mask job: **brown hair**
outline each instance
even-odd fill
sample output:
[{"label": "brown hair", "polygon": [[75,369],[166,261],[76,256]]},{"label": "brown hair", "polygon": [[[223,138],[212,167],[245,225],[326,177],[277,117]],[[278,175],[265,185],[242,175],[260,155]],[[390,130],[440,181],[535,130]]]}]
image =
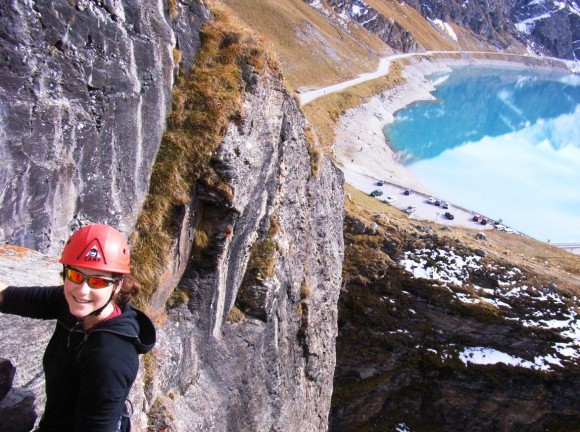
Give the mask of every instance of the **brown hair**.
[{"label": "brown hair", "polygon": [[141,289],[141,284],[133,275],[129,274],[124,274],[123,281],[120,289],[117,293],[114,298],[114,302],[121,308],[125,306],[133,298],[138,295]]}]

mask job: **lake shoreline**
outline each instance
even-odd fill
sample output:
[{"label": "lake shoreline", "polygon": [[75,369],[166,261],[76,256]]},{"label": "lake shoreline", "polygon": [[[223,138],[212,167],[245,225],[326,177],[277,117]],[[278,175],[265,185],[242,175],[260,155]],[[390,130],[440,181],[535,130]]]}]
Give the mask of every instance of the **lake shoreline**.
[{"label": "lake shoreline", "polygon": [[394,121],[394,114],[414,102],[435,100],[432,93],[436,88],[426,79],[429,75],[439,72],[450,72],[455,68],[472,65],[516,69],[541,69],[537,67],[515,62],[487,59],[436,59],[414,61],[403,69],[404,83],[375,96],[359,107],[351,109],[342,116],[336,130],[336,136],[334,148],[334,157],[343,170],[367,176],[372,179],[380,179],[428,194],[434,193],[399,162],[397,153],[393,151],[383,133],[383,128]]}]

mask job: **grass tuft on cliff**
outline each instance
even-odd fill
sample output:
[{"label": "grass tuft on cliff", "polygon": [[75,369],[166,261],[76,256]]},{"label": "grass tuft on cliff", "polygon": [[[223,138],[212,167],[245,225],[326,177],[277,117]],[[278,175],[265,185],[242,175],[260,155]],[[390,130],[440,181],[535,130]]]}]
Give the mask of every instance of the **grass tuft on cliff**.
[{"label": "grass tuft on cliff", "polygon": [[185,206],[189,204],[194,186],[200,182],[220,193],[225,200],[233,199],[232,188],[216,175],[211,160],[213,153],[219,146],[230,123],[242,117],[242,99],[245,86],[242,70],[250,68],[254,73],[261,74],[268,68],[275,70],[277,66],[269,54],[262,46],[258,38],[233,20],[225,11],[212,6],[213,19],[203,24],[200,35],[201,45],[195,62],[190,72],[178,76],[172,97],[172,108],[152,172],[149,192],[131,237],[134,245],[132,250],[134,274],[142,283],[144,288],[138,303],[145,304],[156,288],[159,276],[165,269],[178,226],[177,221]]}]

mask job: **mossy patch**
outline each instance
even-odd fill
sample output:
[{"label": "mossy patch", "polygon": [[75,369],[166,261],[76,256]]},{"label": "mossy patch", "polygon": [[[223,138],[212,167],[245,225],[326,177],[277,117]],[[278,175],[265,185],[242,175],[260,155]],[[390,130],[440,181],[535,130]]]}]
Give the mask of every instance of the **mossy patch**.
[{"label": "mossy patch", "polygon": [[[263,74],[267,67],[277,75],[276,65],[262,46],[258,38],[235,22],[223,10],[213,7],[212,12],[214,19],[203,23],[200,34],[201,45],[194,64],[190,72],[178,75],[172,98],[172,108],[152,172],[149,192],[131,238],[134,245],[132,251],[134,273],[144,286],[138,303],[145,304],[156,289],[158,278],[164,269],[185,208],[190,202],[193,188],[199,181],[216,192],[226,201],[233,199],[233,188],[217,175],[213,167],[212,156],[221,143],[230,122],[241,117],[242,98],[246,84],[243,78],[243,70],[250,65],[254,74]],[[203,243],[208,241],[200,231],[195,241]]]}]

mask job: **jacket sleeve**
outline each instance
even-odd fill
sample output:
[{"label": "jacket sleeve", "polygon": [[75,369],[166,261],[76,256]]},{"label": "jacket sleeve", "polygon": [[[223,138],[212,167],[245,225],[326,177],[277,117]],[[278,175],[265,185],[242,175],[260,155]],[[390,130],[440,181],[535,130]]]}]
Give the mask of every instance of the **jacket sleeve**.
[{"label": "jacket sleeve", "polygon": [[96,341],[87,342],[79,358],[80,383],[76,409],[75,413],[74,432],[110,432],[115,430],[115,425],[121,414],[126,399],[137,374],[139,364],[138,355],[133,345],[125,339],[109,334],[94,335],[88,339],[95,337]]},{"label": "jacket sleeve", "polygon": [[64,289],[62,285],[55,287],[9,287],[4,290],[2,301],[0,304],[0,312],[10,314],[31,318],[44,319],[56,319],[60,309],[62,309],[63,303],[67,301],[64,298]]}]

